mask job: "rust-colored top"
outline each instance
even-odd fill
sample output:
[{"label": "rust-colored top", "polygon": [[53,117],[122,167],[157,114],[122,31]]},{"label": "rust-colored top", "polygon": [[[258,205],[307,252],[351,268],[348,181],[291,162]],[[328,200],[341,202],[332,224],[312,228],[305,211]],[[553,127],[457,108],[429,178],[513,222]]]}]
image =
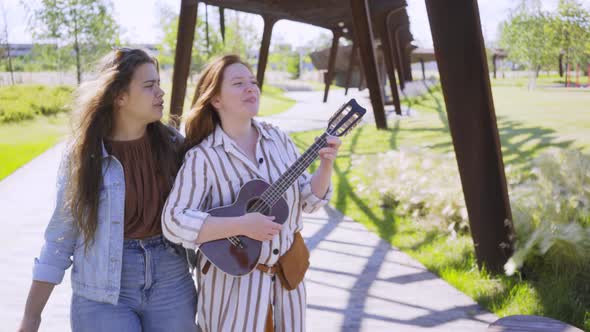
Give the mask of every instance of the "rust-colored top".
[{"label": "rust-colored top", "polygon": [[121,141],[105,140],[105,148],[121,162],[124,171],[125,185],[124,239],[139,239],[161,234],[161,212],[170,189],[170,183],[157,174],[155,160],[147,132],[142,138],[128,141]]}]

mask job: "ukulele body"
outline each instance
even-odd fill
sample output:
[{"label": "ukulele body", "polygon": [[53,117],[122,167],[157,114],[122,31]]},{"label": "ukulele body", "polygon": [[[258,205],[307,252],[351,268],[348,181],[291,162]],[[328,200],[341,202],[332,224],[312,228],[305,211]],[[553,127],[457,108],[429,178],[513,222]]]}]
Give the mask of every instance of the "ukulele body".
[{"label": "ukulele body", "polygon": [[[241,235],[236,237],[243,243],[243,248],[234,245],[225,238],[207,242],[200,245],[199,249],[211,263],[224,272],[232,276],[243,276],[252,272],[256,267],[261,254],[262,242]],[[238,217],[254,211],[250,210],[253,205],[260,201],[260,197],[264,191],[270,187],[270,184],[263,180],[259,179],[255,179],[246,183],[241,187],[235,202],[230,205],[219,207],[207,211],[211,216],[222,217]],[[281,196],[272,207],[265,206],[264,210],[259,213],[266,215],[275,217],[274,222],[284,224],[289,215],[289,208],[285,199]]]}]

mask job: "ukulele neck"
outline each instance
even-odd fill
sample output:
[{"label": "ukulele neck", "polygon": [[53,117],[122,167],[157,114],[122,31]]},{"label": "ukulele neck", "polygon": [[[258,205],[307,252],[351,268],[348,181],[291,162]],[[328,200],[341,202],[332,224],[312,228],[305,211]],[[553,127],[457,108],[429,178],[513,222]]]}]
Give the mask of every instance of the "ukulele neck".
[{"label": "ukulele neck", "polygon": [[269,206],[273,206],[276,202],[288,189],[311,164],[318,156],[318,151],[328,145],[326,139],[329,133],[325,132],[293,163],[286,172],[285,172],[261,195],[261,199]]}]

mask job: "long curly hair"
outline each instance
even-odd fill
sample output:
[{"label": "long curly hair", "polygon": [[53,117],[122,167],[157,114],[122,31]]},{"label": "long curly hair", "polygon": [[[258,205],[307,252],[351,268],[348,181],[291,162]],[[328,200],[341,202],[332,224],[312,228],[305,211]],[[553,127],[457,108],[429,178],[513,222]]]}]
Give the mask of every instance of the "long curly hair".
[{"label": "long curly hair", "polygon": [[[140,65],[148,63],[154,64],[158,69],[158,61],[144,50],[125,48],[111,51],[100,61],[94,78],[83,83],[75,92],[75,101],[73,119],[73,132],[69,148],[68,165],[69,181],[66,192],[66,204],[71,210],[75,224],[84,236],[84,244],[86,248],[94,239],[98,222],[98,210],[100,187],[103,179],[102,162],[102,143],[104,138],[109,136],[114,127],[114,104],[117,97],[128,89],[134,73]],[[178,170],[178,150],[170,138],[171,129],[160,121],[148,124],[147,129],[157,167],[156,171],[166,179],[172,179]]]}]

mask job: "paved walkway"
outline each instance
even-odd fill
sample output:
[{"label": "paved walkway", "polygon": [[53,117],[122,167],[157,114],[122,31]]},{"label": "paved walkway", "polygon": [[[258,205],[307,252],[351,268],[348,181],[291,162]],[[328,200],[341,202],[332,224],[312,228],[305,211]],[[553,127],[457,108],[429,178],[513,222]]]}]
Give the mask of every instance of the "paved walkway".
[{"label": "paved walkway", "polygon": [[[329,206],[316,213],[304,216],[306,227],[303,232],[312,254],[311,268],[306,276],[308,297],[308,331],[482,331],[497,317],[482,310],[474,301],[428,271],[420,264],[382,240],[362,226]],[[0,234],[0,260],[3,273],[0,285],[0,331],[15,331],[21,317],[31,279],[32,262],[42,246],[44,228],[51,214],[55,198],[55,179],[59,158],[63,150],[63,144],[59,144],[0,182],[0,222],[4,229]],[[289,131],[325,127],[325,121],[337,107],[348,99],[334,90],[328,104],[321,103],[321,92],[289,93],[299,101],[291,111],[267,119]],[[71,294],[68,272],[64,283],[56,288],[44,312],[41,331],[69,331],[69,301]],[[370,111],[370,103],[362,93],[354,92],[349,97],[355,96]]]},{"label": "paved walkway", "polygon": [[311,266],[306,276],[306,282],[308,298],[308,311],[309,331],[442,331],[485,331],[488,325],[497,318],[480,307],[473,300],[427,270],[419,263],[382,240],[363,226],[332,208],[328,207],[314,214],[305,216],[305,226],[303,234],[311,250]]},{"label": "paved walkway", "polygon": [[[0,258],[2,274],[2,282],[0,282],[0,332],[16,331],[21,318],[32,276],[33,259],[38,255],[43,242],[43,232],[52,212],[55,201],[56,191],[55,183],[57,170],[64,144],[62,143],[49,150],[0,182],[0,224],[4,230],[0,234]],[[62,285],[56,287],[44,312],[41,331],[69,331],[69,306],[71,291],[69,272],[67,272]]]}]

